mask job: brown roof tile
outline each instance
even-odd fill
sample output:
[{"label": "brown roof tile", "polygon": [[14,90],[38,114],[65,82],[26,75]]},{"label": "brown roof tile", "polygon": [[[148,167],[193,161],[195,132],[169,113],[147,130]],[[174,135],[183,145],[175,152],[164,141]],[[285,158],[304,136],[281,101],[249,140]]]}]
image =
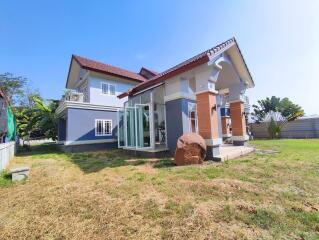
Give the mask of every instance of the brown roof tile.
[{"label": "brown roof tile", "polygon": [[82,68],[89,70],[108,74],[122,77],[135,81],[139,82],[143,82],[147,80],[142,76],[137,73],[132,72],[124,69],[107,64],[106,64],[92,60],[82,57],[74,55],[72,57],[79,63]]}]

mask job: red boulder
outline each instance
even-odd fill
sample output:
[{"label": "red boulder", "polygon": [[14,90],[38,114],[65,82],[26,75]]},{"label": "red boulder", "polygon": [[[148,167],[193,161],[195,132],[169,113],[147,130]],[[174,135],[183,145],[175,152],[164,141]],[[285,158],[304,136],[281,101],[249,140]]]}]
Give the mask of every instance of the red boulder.
[{"label": "red boulder", "polygon": [[204,160],[206,153],[206,144],[204,139],[199,135],[195,133],[188,133],[183,135],[178,139],[174,159],[174,163],[179,166],[184,165],[198,164],[202,164]]}]

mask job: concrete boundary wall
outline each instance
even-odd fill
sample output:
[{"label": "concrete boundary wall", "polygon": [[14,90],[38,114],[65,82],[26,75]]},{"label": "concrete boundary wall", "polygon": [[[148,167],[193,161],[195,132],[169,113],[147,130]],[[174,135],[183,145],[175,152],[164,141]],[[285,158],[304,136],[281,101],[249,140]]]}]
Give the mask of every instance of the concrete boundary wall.
[{"label": "concrete boundary wall", "polygon": [[[286,123],[282,129],[281,134],[281,138],[319,138],[319,118],[307,118],[305,119],[300,119],[290,122]],[[267,123],[263,123],[257,124],[258,123],[254,123],[250,125],[251,132],[254,138],[268,138],[269,136],[267,128],[268,124]]]},{"label": "concrete boundary wall", "polygon": [[15,142],[10,142],[8,143],[0,144],[0,171],[1,171],[6,168],[10,160],[14,157],[15,153]]}]

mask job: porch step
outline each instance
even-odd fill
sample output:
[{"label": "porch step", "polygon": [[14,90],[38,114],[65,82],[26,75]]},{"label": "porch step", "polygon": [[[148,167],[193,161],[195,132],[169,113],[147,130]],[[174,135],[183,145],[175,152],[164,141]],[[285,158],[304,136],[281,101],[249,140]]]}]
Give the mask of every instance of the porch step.
[{"label": "porch step", "polygon": [[232,159],[238,158],[248,154],[255,151],[255,148],[250,146],[239,146],[227,145],[223,145],[221,146],[220,147],[220,155],[214,157],[214,160],[219,161],[226,161]]}]

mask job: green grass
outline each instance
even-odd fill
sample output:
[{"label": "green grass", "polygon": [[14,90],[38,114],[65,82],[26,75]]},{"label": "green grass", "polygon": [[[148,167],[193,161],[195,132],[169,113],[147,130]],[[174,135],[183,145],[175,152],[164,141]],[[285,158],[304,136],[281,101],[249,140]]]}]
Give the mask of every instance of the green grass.
[{"label": "green grass", "polygon": [[175,167],[169,159],[156,159],[134,158],[126,155],[120,150],[68,154],[57,151],[53,146],[40,146],[29,152],[20,153],[10,164],[31,166],[30,177],[24,184],[12,184],[6,174],[0,175],[0,199],[4,199],[0,213],[0,239],[22,239],[29,238],[54,239],[77,238],[106,239],[263,239],[319,239],[319,140],[264,140],[250,142],[257,147],[256,153],[237,159],[225,162],[195,166]]},{"label": "green grass", "polygon": [[0,174],[0,187],[8,187],[12,185],[13,184],[11,180],[11,176],[5,171],[1,171]]}]

